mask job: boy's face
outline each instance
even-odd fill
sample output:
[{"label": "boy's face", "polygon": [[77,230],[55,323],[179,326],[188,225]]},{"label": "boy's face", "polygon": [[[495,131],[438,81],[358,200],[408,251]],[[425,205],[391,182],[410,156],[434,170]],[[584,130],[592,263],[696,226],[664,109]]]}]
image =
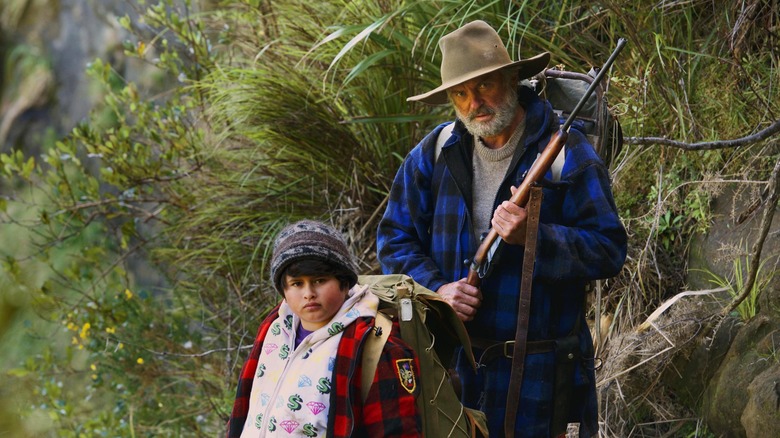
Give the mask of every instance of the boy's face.
[{"label": "boy's face", "polygon": [[285,298],[292,311],[300,317],[303,328],[309,331],[314,331],[326,325],[338,311],[345,301],[348,290],[342,289],[339,280],[332,276],[310,276],[304,275],[293,277],[285,274],[283,285]]}]

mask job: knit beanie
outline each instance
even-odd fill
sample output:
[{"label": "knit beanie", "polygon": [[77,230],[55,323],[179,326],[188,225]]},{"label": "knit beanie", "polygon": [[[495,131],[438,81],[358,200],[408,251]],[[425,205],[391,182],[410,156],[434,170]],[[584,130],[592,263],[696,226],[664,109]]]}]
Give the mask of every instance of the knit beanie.
[{"label": "knit beanie", "polygon": [[335,264],[343,268],[350,274],[350,288],[357,283],[357,268],[353,261],[346,243],[341,233],[329,226],[321,222],[309,220],[303,220],[287,226],[277,236],[274,243],[271,261],[271,278],[277,291],[283,293],[281,281],[282,274],[287,266],[296,261],[303,259],[318,259]]}]

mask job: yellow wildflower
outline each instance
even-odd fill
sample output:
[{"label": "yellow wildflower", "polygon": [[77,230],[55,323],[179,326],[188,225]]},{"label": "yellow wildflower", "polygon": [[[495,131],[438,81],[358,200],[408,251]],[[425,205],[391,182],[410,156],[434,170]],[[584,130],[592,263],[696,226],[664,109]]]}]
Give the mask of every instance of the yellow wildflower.
[{"label": "yellow wildflower", "polygon": [[131,299],[133,298],[133,294],[129,289],[125,289],[125,293],[126,299],[130,300]]},{"label": "yellow wildflower", "polygon": [[91,328],[91,324],[87,321],[82,327],[79,335],[81,339],[85,339],[88,337],[90,328]]},{"label": "yellow wildflower", "polygon": [[144,363],[144,359],[140,357],[137,359],[137,363],[142,365]]}]

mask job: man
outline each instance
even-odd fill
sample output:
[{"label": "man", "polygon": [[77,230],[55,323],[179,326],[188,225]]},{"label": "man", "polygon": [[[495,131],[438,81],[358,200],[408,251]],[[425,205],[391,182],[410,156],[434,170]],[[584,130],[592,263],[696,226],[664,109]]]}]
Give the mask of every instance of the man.
[{"label": "man", "polygon": [[[486,412],[491,436],[505,436],[503,428],[511,369],[512,343],[515,337],[527,214],[525,209],[507,201],[560,124],[550,105],[530,89],[517,83],[542,71],[550,60],[547,53],[513,63],[498,34],[486,22],[474,21],[440,39],[442,86],[407,100],[433,104],[452,104],[457,116],[451,133],[440,134],[448,122],[431,131],[406,157],[393,182],[389,203],[378,228],[378,256],[384,273],[404,273],[443,296],[463,320],[476,346],[475,357],[500,350],[499,358],[484,356],[475,375],[461,354],[456,367],[461,379],[463,404]],[[560,182],[542,181],[543,193],[528,328],[528,345],[563,345],[567,339],[573,344],[575,363],[571,372],[559,372],[558,383],[569,391],[555,395],[556,353],[552,348],[527,349],[514,436],[543,437],[558,436],[565,432],[566,422],[579,422],[581,438],[598,434],[592,339],[584,319],[585,292],[588,281],[617,275],[626,257],[626,234],[617,213],[611,191],[608,171],[583,134],[573,129],[569,133]],[[477,288],[466,283],[470,262],[483,235],[492,227],[505,242],[491,272]],[[553,409],[566,411],[564,423],[552,424]],[[436,144],[441,134],[446,140],[440,148]]]}]

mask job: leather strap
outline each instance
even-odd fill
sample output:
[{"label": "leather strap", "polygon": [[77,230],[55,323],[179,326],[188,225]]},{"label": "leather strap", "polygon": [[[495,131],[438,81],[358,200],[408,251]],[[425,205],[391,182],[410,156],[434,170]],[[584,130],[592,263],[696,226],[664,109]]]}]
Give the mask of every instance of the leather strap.
[{"label": "leather strap", "polygon": [[[481,350],[477,362],[478,366],[485,366],[494,360],[500,357],[512,359],[514,355],[515,340],[501,342],[477,338],[471,338],[472,346]],[[542,340],[540,341],[526,341],[526,355],[533,354],[547,353],[555,350],[555,340]]]},{"label": "leather strap", "polygon": [[392,328],[392,322],[387,316],[378,311],[375,320],[375,327],[371,330],[375,331],[367,337],[363,349],[362,357],[361,392],[362,400],[365,402],[373,382],[374,377],[382,351],[390,335]]},{"label": "leather strap", "polygon": [[518,308],[518,322],[516,330],[514,348],[512,356],[512,367],[506,403],[506,413],[504,425],[505,437],[510,438],[514,436],[515,425],[523,376],[525,359],[527,352],[527,342],[532,282],[535,260],[539,220],[542,198],[542,189],[535,184],[530,191],[530,196],[527,206],[527,215],[526,234],[519,303]]}]

